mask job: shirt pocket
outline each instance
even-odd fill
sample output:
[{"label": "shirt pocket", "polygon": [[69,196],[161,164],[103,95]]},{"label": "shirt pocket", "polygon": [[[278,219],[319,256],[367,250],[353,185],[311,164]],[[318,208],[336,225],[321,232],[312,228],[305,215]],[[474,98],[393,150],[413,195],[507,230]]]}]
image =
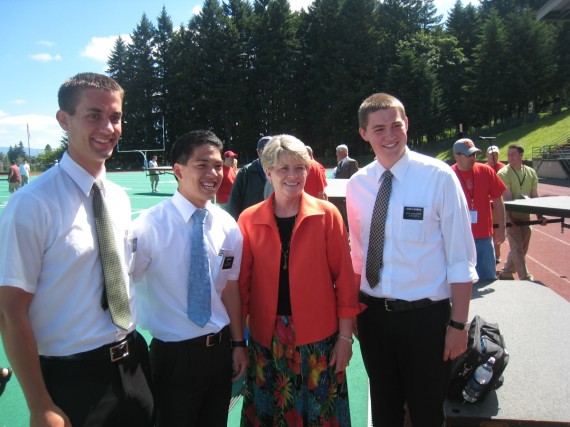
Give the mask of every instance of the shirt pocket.
[{"label": "shirt pocket", "polygon": [[[403,241],[416,242],[425,242],[428,234],[427,228],[429,223],[428,219],[430,214],[430,209],[426,207],[415,207],[411,208],[403,207],[400,216],[398,238]],[[414,211],[413,215],[409,213],[411,209]]]}]

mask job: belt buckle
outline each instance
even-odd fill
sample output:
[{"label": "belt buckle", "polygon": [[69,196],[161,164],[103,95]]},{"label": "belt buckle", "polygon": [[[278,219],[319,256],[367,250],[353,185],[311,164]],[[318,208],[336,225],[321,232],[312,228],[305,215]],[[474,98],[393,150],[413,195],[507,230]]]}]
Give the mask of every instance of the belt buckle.
[{"label": "belt buckle", "polygon": [[128,356],[129,356],[129,348],[128,341],[126,340],[114,346],[109,348],[111,361],[113,363],[122,359]]},{"label": "belt buckle", "polygon": [[386,311],[390,312],[394,311],[391,307],[390,303],[391,303],[397,300],[394,299],[387,298],[384,300],[384,304]]},{"label": "belt buckle", "polygon": [[[206,347],[211,347],[221,342],[221,337],[222,335],[221,330],[219,333],[215,334],[208,335],[206,338]],[[217,342],[216,340],[217,338]]]}]

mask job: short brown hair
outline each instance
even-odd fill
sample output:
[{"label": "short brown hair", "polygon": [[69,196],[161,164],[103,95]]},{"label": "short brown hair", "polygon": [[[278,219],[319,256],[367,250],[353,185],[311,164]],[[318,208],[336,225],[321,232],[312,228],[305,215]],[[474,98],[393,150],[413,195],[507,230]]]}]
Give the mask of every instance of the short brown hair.
[{"label": "short brown hair", "polygon": [[108,76],[100,74],[87,72],[89,73],[80,73],[70,78],[63,83],[59,89],[58,94],[58,98],[59,108],[69,114],[74,115],[75,111],[80,95],[83,90],[92,88],[110,92],[115,92],[119,94],[122,101],[124,94],[124,90],[115,80]]},{"label": "short brown hair", "polygon": [[365,129],[368,123],[369,114],[379,110],[390,109],[397,109],[405,120],[406,116],[405,109],[401,101],[391,95],[384,93],[375,93],[364,100],[359,108],[358,112],[359,128]]}]

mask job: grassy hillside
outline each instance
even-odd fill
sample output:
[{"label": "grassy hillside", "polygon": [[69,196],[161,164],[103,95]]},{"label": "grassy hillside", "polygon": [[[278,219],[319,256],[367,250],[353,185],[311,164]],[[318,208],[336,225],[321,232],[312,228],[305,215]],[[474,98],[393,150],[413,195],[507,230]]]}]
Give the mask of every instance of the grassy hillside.
[{"label": "grassy hillside", "polygon": [[[491,145],[497,145],[500,150],[500,154],[499,159],[505,163],[507,159],[507,149],[510,144],[517,143],[522,145],[525,149],[524,160],[531,160],[533,147],[538,147],[551,144],[562,137],[570,137],[570,108],[556,115],[549,115],[536,122],[527,124],[495,135],[496,140],[479,140],[473,137],[476,146],[485,152],[487,147]],[[432,154],[439,159],[446,161],[453,161],[452,148],[453,142],[449,144],[435,146]],[[478,155],[478,160],[485,160],[484,154]]]}]

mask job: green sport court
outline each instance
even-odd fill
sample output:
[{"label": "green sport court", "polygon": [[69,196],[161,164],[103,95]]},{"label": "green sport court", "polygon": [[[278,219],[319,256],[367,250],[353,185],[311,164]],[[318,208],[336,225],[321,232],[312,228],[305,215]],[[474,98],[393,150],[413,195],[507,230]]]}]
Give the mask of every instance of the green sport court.
[{"label": "green sport court", "polygon": [[[139,172],[111,172],[107,174],[108,179],[122,186],[129,196],[132,206],[132,215],[133,219],[137,217],[141,211],[169,198],[176,191],[177,185],[174,176],[170,174],[161,174],[158,186],[158,193],[152,193],[149,180],[144,171]],[[354,342],[353,348],[354,354],[350,365],[347,369],[352,425],[359,427],[368,425],[368,393],[367,378],[360,354],[358,341]],[[24,427],[29,426],[29,414],[23,394],[16,377],[13,375],[0,399],[0,427]],[[241,400],[240,398],[229,412],[228,427],[238,427],[241,410]],[[8,184],[4,179],[4,183],[0,181],[0,216],[9,200]],[[8,361],[0,341],[0,367],[9,367]],[[140,330],[149,343],[151,337],[146,331]],[[37,178],[33,176],[30,181]]]}]

